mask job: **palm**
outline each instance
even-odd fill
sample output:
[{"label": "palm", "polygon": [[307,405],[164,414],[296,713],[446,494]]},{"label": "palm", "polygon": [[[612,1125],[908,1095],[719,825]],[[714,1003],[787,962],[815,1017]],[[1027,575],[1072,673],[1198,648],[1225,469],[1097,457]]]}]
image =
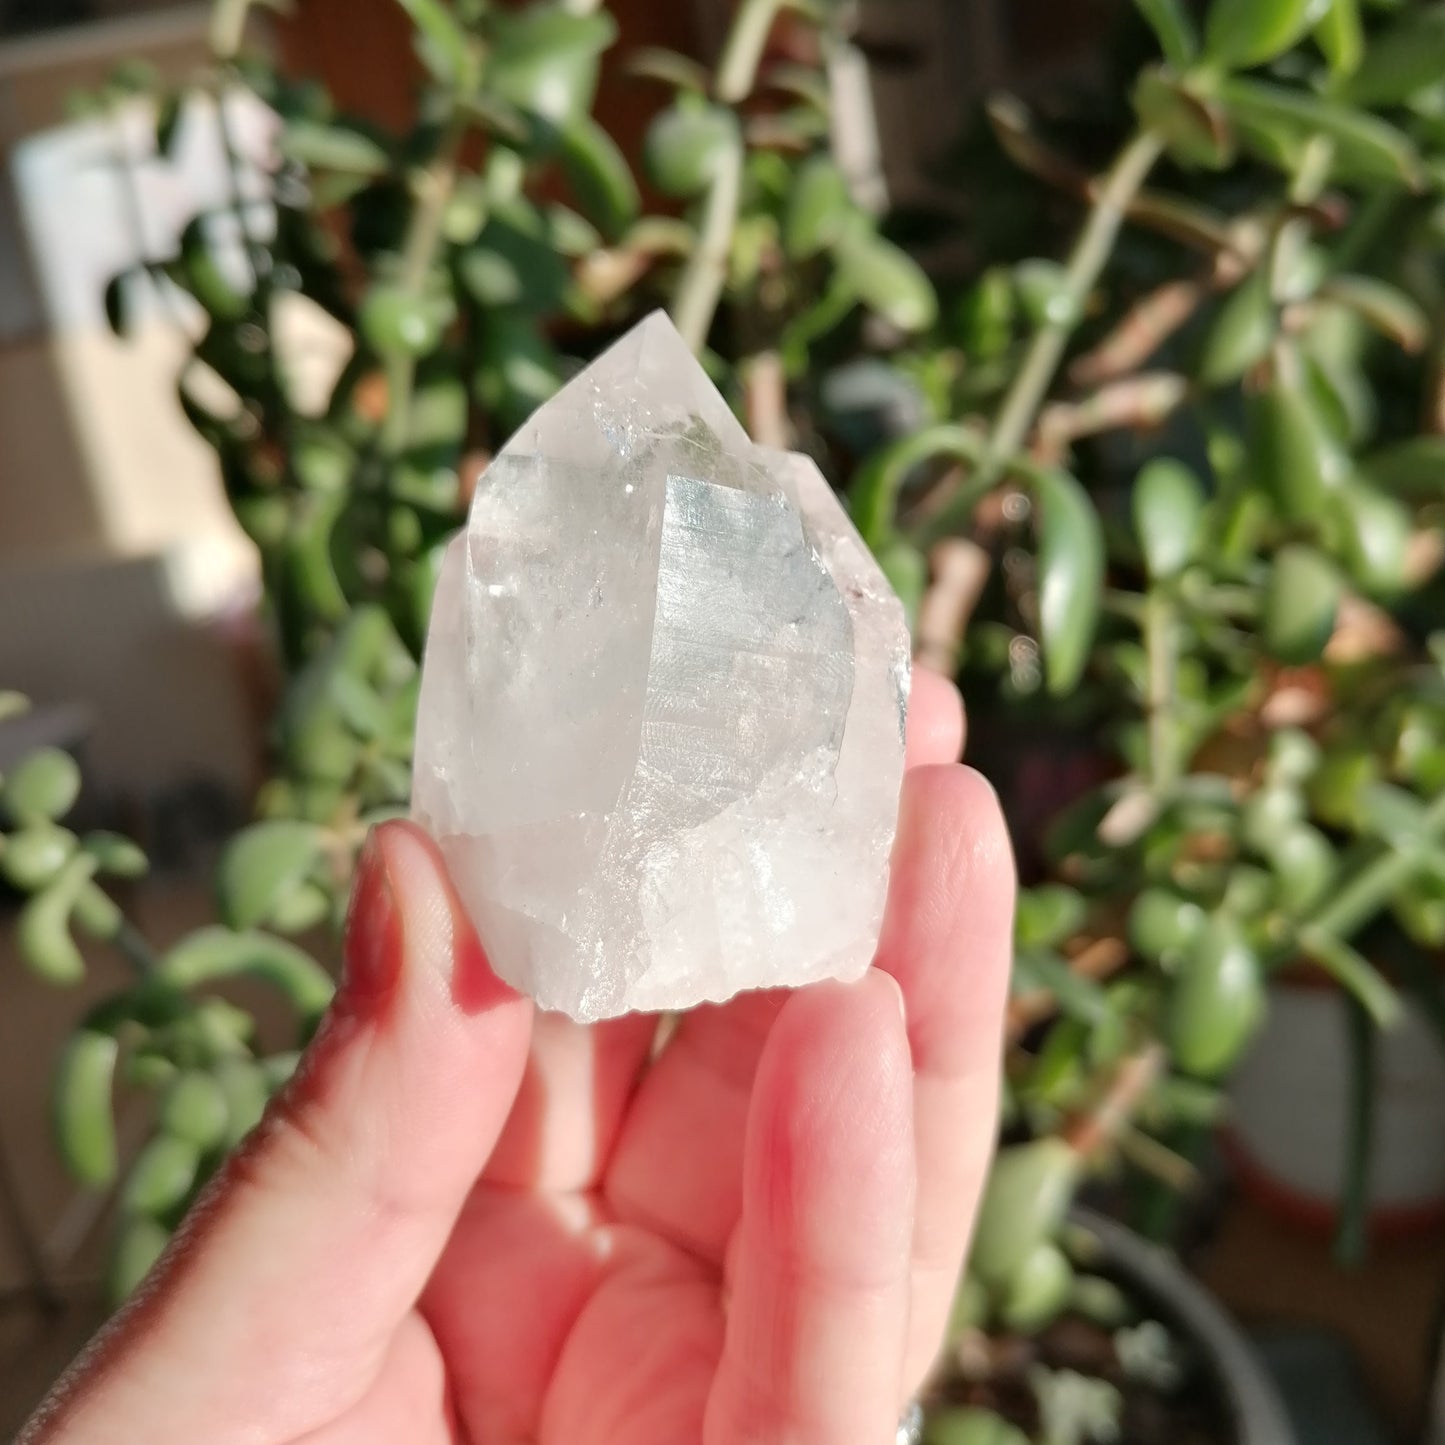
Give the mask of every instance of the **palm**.
[{"label": "palm", "polygon": [[26,1441],[263,1441],[270,1445],[688,1445],[881,1445],[929,1362],[942,1329],[992,1141],[1012,911],[1012,865],[996,801],[978,775],[945,763],[962,742],[957,695],[923,673],[915,682],[899,828],[877,961],[862,984],[753,994],[688,1014],[659,1051],[654,1020],[634,1016],[587,1028],[533,1010],[492,975],[432,843],[408,825],[389,824],[364,862],[348,936],[347,982],[296,1078],[194,1211],[147,1287],[33,1419]]},{"label": "palm", "polygon": [[553,1018],[541,1024],[523,1096],[484,1181],[475,1192],[424,1300],[423,1312],[443,1352],[459,1418],[471,1440],[613,1445],[701,1438],[705,1408],[724,1344],[723,1298],[730,1276],[728,1247],[742,1210],[744,1137],[754,1074],[782,995],[761,994],[690,1015],[657,1063],[639,1079],[654,1031],[650,1021],[631,1019],[585,1031]]},{"label": "palm", "polygon": [[[437,1438],[499,1445],[652,1445],[688,1441],[879,1441],[932,1358],[947,1308],[993,1132],[999,1012],[1011,912],[1011,872],[993,801],[977,777],[950,767],[909,785],[879,965],[900,983],[909,1015],[906,1036],[886,992],[873,990],[874,1008],[839,1010],[836,991],[752,994],[690,1014],[654,1058],[655,1021],[634,1016],[586,1029],[552,1015],[538,1018],[524,1082],[506,1128],[407,1327],[410,1339],[379,1386],[365,1439],[387,1438],[385,1414],[415,1427],[429,1412]],[[910,761],[928,763],[957,752],[958,734],[925,698],[910,720]],[[878,1409],[858,1411],[872,1372]]]}]

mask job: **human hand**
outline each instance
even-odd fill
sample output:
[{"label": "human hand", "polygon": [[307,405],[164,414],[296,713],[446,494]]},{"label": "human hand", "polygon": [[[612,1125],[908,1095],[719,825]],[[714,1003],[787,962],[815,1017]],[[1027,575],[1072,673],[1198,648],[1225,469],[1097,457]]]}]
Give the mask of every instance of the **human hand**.
[{"label": "human hand", "polygon": [[908,758],[887,911],[875,966],[860,983],[749,994],[689,1013],[654,1059],[655,1018],[634,1015],[586,1028],[534,1009],[493,976],[429,839],[408,823],[378,828],[357,876],[341,990],[296,1076],[202,1198],[147,1283],[69,1372],[21,1436],[21,1445],[394,1445],[684,1445],[884,1445],[937,1349],[993,1143],[1014,888],[1009,847],[992,790],[961,765],[962,712],[951,684],[915,675]]}]

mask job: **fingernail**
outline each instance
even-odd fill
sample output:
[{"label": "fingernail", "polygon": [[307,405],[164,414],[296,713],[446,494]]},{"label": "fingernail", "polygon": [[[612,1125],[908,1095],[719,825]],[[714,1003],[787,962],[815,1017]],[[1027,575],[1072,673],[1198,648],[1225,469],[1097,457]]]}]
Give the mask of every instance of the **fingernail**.
[{"label": "fingernail", "polygon": [[394,993],[403,958],[403,932],[401,915],[387,870],[384,851],[379,836],[381,829],[373,829],[366,841],[357,866],[348,913],[343,951],[344,974],[340,1000],[357,1013],[376,1014]]}]

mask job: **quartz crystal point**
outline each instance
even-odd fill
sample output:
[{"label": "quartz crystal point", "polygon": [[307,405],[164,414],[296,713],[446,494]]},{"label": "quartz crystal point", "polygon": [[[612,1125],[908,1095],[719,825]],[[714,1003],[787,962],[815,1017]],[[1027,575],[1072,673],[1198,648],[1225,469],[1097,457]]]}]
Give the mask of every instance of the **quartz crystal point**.
[{"label": "quartz crystal point", "polygon": [[805,456],[755,447],[667,318],[659,312],[640,323],[533,415],[484,471],[465,528],[448,548],[436,593],[419,699],[413,813],[437,840],[497,973],[541,1004],[585,1022],[634,1010],[681,1009],[748,989],[862,975],[878,937],[902,768],[910,646],[902,607],[816,467]]}]

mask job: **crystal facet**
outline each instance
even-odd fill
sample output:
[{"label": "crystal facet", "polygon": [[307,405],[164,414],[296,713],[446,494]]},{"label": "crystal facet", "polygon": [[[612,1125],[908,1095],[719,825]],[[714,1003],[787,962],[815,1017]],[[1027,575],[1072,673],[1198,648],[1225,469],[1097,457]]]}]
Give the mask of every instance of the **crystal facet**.
[{"label": "crystal facet", "polygon": [[418,715],[413,813],[435,836],[497,973],[544,1006],[587,1021],[635,1010],[679,1009],[748,989],[860,976],[876,943],[901,777],[909,650],[903,609],[816,467],[805,456],[755,447],[668,320],[660,312],[643,321],[536,412],[485,470],[466,527],[448,548],[434,602]]}]

